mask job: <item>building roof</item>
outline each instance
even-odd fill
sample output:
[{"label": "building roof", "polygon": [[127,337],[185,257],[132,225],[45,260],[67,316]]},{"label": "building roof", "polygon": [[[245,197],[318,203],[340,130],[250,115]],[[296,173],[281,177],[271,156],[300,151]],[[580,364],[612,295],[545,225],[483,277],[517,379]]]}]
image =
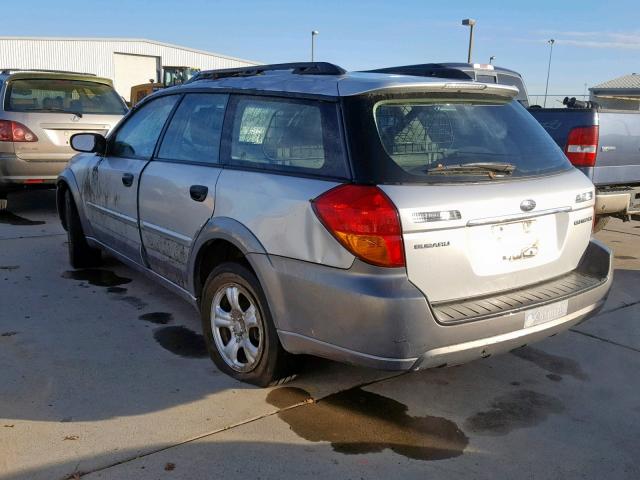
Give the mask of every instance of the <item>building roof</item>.
[{"label": "building roof", "polygon": [[590,90],[623,90],[636,89],[640,90],[640,74],[632,73],[633,74],[624,75],[614,79],[603,82],[590,88]]},{"label": "building roof", "polygon": [[213,52],[186,47],[168,43],[142,38],[126,38],[94,37],[33,37],[11,36],[0,36],[0,41],[4,40],[25,41],[62,41],[95,42],[135,42],[146,43],[168,48],[174,48],[200,54],[218,57],[248,63],[259,64],[263,63],[251,60],[243,59]]},{"label": "building roof", "polygon": [[437,91],[454,93],[459,92],[475,92],[495,95],[510,98],[515,97],[519,90],[515,87],[497,84],[483,84],[478,82],[428,77],[420,77],[391,74],[355,72],[348,72],[338,75],[295,74],[285,70],[276,70],[257,75],[230,77],[213,80],[203,78],[175,88],[209,88],[258,90],[276,92],[285,92],[320,95],[336,97],[357,95],[369,92],[378,91],[430,92]]}]

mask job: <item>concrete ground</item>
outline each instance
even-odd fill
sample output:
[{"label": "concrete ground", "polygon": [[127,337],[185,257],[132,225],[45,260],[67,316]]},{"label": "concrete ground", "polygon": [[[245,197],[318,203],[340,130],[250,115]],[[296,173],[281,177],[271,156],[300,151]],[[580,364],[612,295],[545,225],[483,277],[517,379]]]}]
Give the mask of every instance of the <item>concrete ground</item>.
[{"label": "concrete ground", "polygon": [[76,478],[96,479],[333,478],[545,478],[640,478],[640,223],[613,221],[597,236],[615,250],[617,270],[613,289],[603,313],[568,332],[505,355],[457,367],[401,375],[347,366],[321,360],[307,360],[298,378],[284,387],[262,390],[241,384],[218,372],[205,354],[197,315],[193,308],[125,266],[111,260],[99,271],[69,271],[65,236],[55,213],[53,191],[11,196],[9,213],[0,214],[0,478],[30,480]]}]

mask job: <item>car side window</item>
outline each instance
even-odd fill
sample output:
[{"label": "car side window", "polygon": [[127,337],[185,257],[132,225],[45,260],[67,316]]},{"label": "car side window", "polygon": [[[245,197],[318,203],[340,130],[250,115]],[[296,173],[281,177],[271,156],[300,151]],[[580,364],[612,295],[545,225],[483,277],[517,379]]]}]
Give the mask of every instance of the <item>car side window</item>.
[{"label": "car side window", "polygon": [[220,142],[224,116],[228,95],[224,94],[187,94],[184,98],[174,114],[166,131],[157,157],[160,159],[209,163],[218,163]]},{"label": "car side window", "polygon": [[237,100],[233,125],[231,131],[229,164],[269,170],[275,170],[336,177],[346,177],[348,172],[345,157],[342,146],[336,105],[332,103],[305,100],[248,96],[239,96]]},{"label": "car side window", "polygon": [[146,159],[151,157],[160,134],[165,123],[179,96],[171,95],[157,98],[143,105],[132,114],[115,134],[109,150],[109,155],[123,157]]}]

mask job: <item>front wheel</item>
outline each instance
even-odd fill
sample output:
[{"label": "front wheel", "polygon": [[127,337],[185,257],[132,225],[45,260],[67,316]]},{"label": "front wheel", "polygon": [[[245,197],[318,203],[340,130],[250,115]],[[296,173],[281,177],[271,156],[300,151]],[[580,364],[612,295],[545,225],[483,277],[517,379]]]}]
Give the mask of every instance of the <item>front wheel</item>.
[{"label": "front wheel", "polygon": [[90,247],[87,242],[83,231],[76,205],[71,193],[68,189],[65,193],[65,219],[68,241],[68,251],[70,264],[74,269],[83,268],[94,267],[99,265],[101,261],[101,254],[100,250]]},{"label": "front wheel", "polygon": [[201,313],[204,337],[212,360],[220,370],[238,380],[264,387],[282,381],[286,376],[286,353],[280,344],[264,293],[255,275],[243,265],[233,262],[226,262],[213,269],[205,284],[201,304]]}]

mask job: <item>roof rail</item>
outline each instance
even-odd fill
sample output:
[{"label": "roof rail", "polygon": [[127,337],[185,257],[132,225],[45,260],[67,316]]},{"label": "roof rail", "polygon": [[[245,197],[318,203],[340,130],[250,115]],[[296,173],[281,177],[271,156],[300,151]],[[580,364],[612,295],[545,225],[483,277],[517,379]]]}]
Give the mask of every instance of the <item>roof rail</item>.
[{"label": "roof rail", "polygon": [[291,74],[308,75],[342,75],[347,71],[336,65],[326,62],[296,62],[292,63],[268,64],[226,69],[201,71],[185,83],[190,83],[200,80],[214,80],[232,77],[244,77],[261,75],[268,71],[272,71],[291,70]]},{"label": "roof rail", "polygon": [[35,69],[13,68],[0,68],[0,74],[9,74],[13,72],[34,72],[51,73],[72,74],[92,76],[96,76],[96,74],[85,72],[78,72],[61,70],[41,69]]}]

